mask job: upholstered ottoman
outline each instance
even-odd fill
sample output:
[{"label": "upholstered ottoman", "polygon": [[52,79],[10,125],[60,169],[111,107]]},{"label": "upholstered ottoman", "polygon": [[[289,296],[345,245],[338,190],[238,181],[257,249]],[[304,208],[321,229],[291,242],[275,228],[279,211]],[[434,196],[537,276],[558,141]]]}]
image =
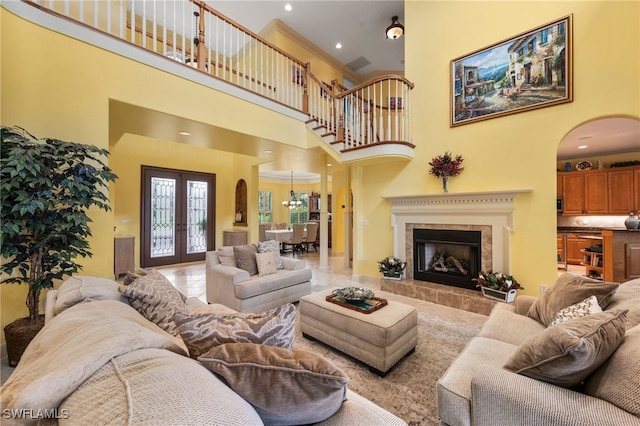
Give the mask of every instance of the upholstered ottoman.
[{"label": "upholstered ottoman", "polygon": [[372,371],[383,376],[400,360],[406,355],[413,352],[416,346],[418,337],[417,320],[417,312],[414,307],[391,301],[381,309],[370,313],[363,313],[326,301],[326,296],[331,294],[331,290],[314,293],[303,297],[299,301],[300,325],[303,336],[320,341],[368,365]]}]

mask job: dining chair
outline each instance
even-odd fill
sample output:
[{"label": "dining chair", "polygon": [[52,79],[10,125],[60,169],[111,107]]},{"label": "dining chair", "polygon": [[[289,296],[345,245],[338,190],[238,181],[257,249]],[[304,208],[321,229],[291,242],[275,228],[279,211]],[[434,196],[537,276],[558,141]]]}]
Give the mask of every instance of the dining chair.
[{"label": "dining chair", "polygon": [[306,235],[303,240],[302,245],[307,253],[309,251],[309,247],[311,244],[316,252],[317,250],[316,245],[316,241],[319,225],[317,222],[309,222],[306,226],[307,230]]},{"label": "dining chair", "polygon": [[296,257],[295,256],[295,250],[302,250],[302,246],[304,237],[304,232],[305,224],[293,224],[293,234],[291,239],[282,243],[283,251],[287,251],[285,250],[290,246],[292,250],[292,256]]},{"label": "dining chair", "polygon": [[277,230],[281,230],[286,229],[288,228],[287,223],[276,223],[275,225],[275,229]]}]

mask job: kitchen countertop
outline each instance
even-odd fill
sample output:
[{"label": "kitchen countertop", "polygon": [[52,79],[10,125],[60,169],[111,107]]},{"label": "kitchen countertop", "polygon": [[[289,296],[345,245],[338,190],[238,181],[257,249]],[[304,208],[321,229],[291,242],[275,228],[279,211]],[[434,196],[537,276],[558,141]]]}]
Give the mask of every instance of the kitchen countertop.
[{"label": "kitchen countertop", "polygon": [[563,226],[561,227],[557,227],[557,231],[561,233],[564,232],[600,232],[603,230],[622,231],[637,232],[639,231],[632,231],[628,230],[624,227],[567,227]]}]

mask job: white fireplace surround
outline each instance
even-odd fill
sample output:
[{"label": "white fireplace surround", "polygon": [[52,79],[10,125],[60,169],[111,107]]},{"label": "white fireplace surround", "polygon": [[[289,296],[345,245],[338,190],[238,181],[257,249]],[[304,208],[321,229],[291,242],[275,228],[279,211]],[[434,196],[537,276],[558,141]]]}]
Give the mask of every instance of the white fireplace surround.
[{"label": "white fireplace surround", "polygon": [[510,234],[515,230],[514,215],[514,201],[516,196],[521,193],[531,192],[531,190],[511,190],[507,191],[457,193],[450,193],[431,195],[411,195],[382,197],[391,203],[391,225],[393,229],[394,256],[409,261],[412,265],[413,241],[407,241],[407,225],[414,227],[428,228],[428,225],[464,225],[469,226],[478,225],[491,227],[492,270],[510,274]]}]

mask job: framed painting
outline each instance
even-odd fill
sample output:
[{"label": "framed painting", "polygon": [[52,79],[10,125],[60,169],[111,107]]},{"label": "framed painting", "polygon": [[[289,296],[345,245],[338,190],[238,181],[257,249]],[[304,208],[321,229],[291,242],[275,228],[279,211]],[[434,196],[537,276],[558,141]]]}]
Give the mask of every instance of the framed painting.
[{"label": "framed painting", "polygon": [[451,79],[450,103],[451,107],[451,127],[569,102],[573,101],[572,73],[572,14],[564,17],[508,39],[452,60],[450,65]]}]

